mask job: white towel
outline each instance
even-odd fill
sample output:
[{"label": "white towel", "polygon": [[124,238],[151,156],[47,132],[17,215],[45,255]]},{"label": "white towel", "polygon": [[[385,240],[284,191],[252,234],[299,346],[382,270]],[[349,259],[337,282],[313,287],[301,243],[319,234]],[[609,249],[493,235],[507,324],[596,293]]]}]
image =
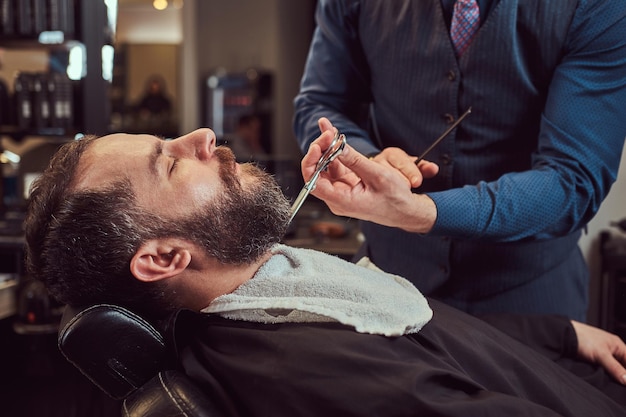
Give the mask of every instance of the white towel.
[{"label": "white towel", "polygon": [[257,272],[252,279],[243,284],[233,292],[216,298],[202,312],[215,313],[230,319],[264,323],[309,322],[337,322],[354,327],[357,332],[394,336],[418,332],[432,317],[432,311],[423,295],[408,281],[398,276],[386,273],[376,268],[366,259],[357,265],[318,251],[276,245],[273,249],[273,255]]}]

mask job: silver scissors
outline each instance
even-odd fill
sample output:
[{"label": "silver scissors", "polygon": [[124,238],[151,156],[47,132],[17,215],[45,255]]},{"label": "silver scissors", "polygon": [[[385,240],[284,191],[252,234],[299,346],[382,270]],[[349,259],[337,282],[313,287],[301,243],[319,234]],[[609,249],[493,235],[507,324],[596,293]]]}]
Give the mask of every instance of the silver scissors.
[{"label": "silver scissors", "polygon": [[346,144],[346,138],[344,134],[341,134],[337,131],[328,149],[323,154],[317,164],[316,169],[312,177],[307,181],[292,205],[289,223],[291,222],[301,207],[308,196],[314,189],[321,173],[327,169],[329,165],[335,158],[341,154]]}]

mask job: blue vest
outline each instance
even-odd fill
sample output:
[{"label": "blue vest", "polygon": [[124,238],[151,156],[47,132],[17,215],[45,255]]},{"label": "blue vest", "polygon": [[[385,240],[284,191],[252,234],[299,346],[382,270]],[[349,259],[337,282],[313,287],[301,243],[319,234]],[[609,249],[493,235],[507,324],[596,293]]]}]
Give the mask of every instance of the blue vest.
[{"label": "blue vest", "polygon": [[[466,109],[472,106],[472,114],[427,157],[440,165],[440,174],[425,183],[419,192],[432,192],[495,179],[508,172],[528,170],[531,166],[532,151],[536,148],[540,121],[551,78],[563,54],[567,34],[578,0],[497,0],[466,53],[457,61],[452,47],[440,0],[426,0],[405,2],[391,1],[361,2],[355,28],[358,32],[372,83],[374,127],[370,137],[382,139],[386,147],[396,146],[417,156]],[[567,312],[573,317],[584,319],[587,303],[586,295],[588,271],[577,245],[579,232],[557,239],[494,244],[412,234],[364,222],[362,229],[375,256],[372,260],[382,269],[406,277],[425,293],[473,313],[506,309],[510,311]],[[385,28],[379,31],[369,31],[368,27]],[[506,292],[515,288],[515,297]]]}]

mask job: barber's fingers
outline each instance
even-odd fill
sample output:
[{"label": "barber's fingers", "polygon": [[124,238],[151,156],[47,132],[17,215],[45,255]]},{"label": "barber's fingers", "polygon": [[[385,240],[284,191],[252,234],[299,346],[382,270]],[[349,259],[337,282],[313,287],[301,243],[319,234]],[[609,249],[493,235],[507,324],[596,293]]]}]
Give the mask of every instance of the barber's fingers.
[{"label": "barber's fingers", "polygon": [[311,143],[307,152],[303,157],[301,161],[301,169],[303,177],[306,181],[312,176],[322,155],[330,145],[334,137],[334,129],[331,124],[331,129],[323,130],[320,136]]},{"label": "barber's fingers", "polygon": [[431,178],[438,174],[439,170],[439,166],[435,163],[430,161],[425,160],[421,160],[417,166],[421,173],[424,179],[425,178]]},{"label": "barber's fingers", "polygon": [[360,178],[366,187],[374,189],[380,189],[386,187],[391,183],[398,185],[399,182],[404,184],[405,187],[410,187],[408,179],[405,175],[403,181],[397,170],[391,170],[387,167],[377,162],[366,157],[347,144],[338,158],[343,167],[347,168]]},{"label": "barber's fingers", "polygon": [[384,150],[374,157],[375,161],[389,166],[397,170],[405,176],[410,183],[412,188],[417,188],[421,186],[424,178],[430,178],[436,175],[440,168],[434,163],[423,160],[417,166],[415,163],[417,157],[409,155],[402,149],[395,147],[384,148]]},{"label": "barber's fingers", "polygon": [[305,180],[308,180],[315,170],[317,164],[323,153],[331,144],[335,134],[336,130],[330,121],[325,117],[323,117],[318,120],[318,124],[321,133],[319,137],[314,140],[310,145],[309,148],[301,161],[301,167]]},{"label": "barber's fingers", "polygon": [[626,385],[626,370],[623,365],[626,363],[625,358],[622,351],[622,356],[618,356],[616,353],[612,355],[607,354],[602,356],[598,357],[598,363],[614,378],[622,385]]},{"label": "barber's fingers", "polygon": [[330,120],[325,117],[323,117],[318,120],[318,125],[322,133],[328,130],[336,130],[330,121]]},{"label": "barber's fingers", "polygon": [[615,336],[609,343],[609,350],[599,355],[597,359],[599,364],[606,369],[609,374],[619,382],[624,385],[626,385],[626,347],[619,337]]},{"label": "barber's fingers", "polygon": [[578,341],[578,353],[580,357],[589,361],[600,365],[614,378],[623,385],[626,385],[626,345],[622,339],[616,335],[596,327],[575,321],[571,319],[571,323],[575,331]]}]

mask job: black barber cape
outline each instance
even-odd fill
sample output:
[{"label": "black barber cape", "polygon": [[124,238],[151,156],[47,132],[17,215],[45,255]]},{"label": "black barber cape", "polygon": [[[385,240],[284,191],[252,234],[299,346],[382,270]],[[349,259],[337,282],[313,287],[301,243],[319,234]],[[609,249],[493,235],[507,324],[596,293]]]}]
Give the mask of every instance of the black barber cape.
[{"label": "black barber cape", "polygon": [[[614,383],[603,370],[575,359],[576,337],[568,320],[558,317],[495,316],[485,318],[494,325],[429,299],[434,318],[417,334],[398,337],[389,337],[357,333],[352,328],[338,324],[261,324],[229,320],[214,316],[191,313],[179,314],[174,326],[178,359],[185,372],[210,395],[240,417],[377,416],[385,417],[418,416],[472,417],[477,416],[558,416],[599,417],[626,416],[626,388]],[[573,375],[572,370],[584,377]]]}]

